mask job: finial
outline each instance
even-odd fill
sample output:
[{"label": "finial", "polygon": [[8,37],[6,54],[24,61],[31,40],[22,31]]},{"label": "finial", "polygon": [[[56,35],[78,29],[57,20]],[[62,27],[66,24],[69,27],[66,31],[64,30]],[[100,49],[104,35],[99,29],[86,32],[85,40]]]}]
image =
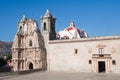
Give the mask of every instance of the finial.
[{"label": "finial", "polygon": [[48,9],[47,10],[44,16],[45,17],[52,17],[52,16]]},{"label": "finial", "polygon": [[73,21],[70,22],[70,27],[75,27],[75,25]]},{"label": "finial", "polygon": [[24,13],[23,16],[24,19],[26,17]]},{"label": "finial", "polygon": [[22,18],[21,21],[25,21],[27,19],[24,13]]},{"label": "finial", "polygon": [[47,9],[46,13],[49,13],[49,10]]}]

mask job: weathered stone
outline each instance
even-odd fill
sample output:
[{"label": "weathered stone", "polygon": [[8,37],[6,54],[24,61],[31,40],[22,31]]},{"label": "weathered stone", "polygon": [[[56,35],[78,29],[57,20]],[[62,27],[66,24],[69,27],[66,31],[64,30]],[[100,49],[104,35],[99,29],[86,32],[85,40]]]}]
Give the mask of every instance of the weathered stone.
[{"label": "weathered stone", "polygon": [[34,20],[25,18],[25,15],[20,22],[18,22],[18,30],[16,35],[15,36],[12,49],[13,61],[14,66],[13,70],[15,71],[22,70],[34,69],[43,68],[48,70],[46,71],[69,71],[88,72],[97,72],[116,73],[120,73],[120,36],[114,36],[98,37],[88,38],[71,39],[55,40],[53,39],[56,39],[55,24],[55,19],[47,9],[47,11],[44,17],[41,17],[40,22],[41,20],[41,34],[38,28],[37,24]]}]

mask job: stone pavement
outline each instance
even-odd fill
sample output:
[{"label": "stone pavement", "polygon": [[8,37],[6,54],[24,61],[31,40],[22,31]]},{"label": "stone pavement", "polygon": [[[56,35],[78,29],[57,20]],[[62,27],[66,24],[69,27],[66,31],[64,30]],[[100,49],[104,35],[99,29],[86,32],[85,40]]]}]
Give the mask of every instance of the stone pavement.
[{"label": "stone pavement", "polygon": [[21,75],[12,76],[2,77],[2,79],[0,79],[1,80],[120,80],[120,74],[115,74],[109,73],[105,74],[107,73],[90,73],[76,72],[37,72],[33,73]]}]

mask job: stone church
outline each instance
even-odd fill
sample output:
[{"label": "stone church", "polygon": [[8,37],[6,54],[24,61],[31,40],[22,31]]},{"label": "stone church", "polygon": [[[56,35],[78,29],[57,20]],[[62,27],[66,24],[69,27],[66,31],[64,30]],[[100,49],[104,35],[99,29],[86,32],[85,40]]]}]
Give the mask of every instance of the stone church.
[{"label": "stone church", "polygon": [[71,22],[69,26],[62,30],[56,33],[55,28],[55,24],[56,18],[53,17],[51,13],[47,10],[44,16],[40,18],[41,28],[39,31],[38,25],[36,21],[32,19],[28,19],[23,15],[22,19],[18,22],[18,30],[14,38],[12,49],[12,53],[13,69],[15,71],[22,71],[32,69],[42,69],[48,71],[66,71],[85,72],[96,72],[115,73],[120,73],[120,36],[109,36],[93,37],[89,37],[87,33],[87,32],[77,28],[73,21]]}]

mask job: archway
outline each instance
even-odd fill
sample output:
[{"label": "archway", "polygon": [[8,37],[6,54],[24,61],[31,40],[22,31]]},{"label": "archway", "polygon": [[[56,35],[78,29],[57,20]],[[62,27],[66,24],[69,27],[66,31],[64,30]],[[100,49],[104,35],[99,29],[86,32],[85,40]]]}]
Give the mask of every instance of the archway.
[{"label": "archway", "polygon": [[29,65],[29,69],[33,69],[33,64],[31,62]]}]

